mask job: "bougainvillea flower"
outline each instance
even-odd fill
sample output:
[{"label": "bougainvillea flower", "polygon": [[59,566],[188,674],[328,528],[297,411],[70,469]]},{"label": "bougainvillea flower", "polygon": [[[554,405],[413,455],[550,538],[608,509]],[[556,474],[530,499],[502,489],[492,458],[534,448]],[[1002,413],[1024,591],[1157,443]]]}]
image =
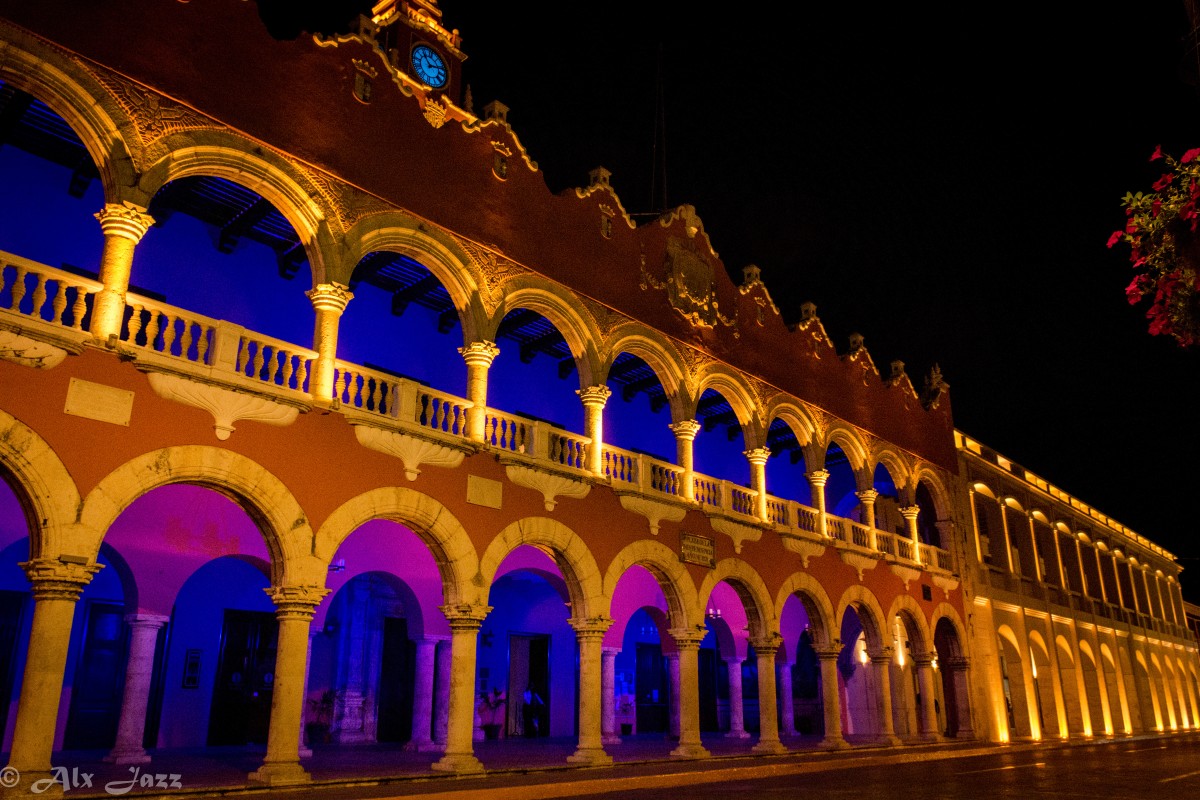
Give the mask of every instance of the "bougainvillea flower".
[{"label": "bougainvillea flower", "polygon": [[1163,155],[1161,145],[1155,147],[1155,149],[1149,160],[1154,161],[1163,158]]},{"label": "bougainvillea flower", "polygon": [[1200,148],[1194,148],[1184,153],[1180,162],[1184,164],[1189,163],[1200,155]]},{"label": "bougainvillea flower", "polygon": [[1124,234],[1124,230],[1118,230],[1113,232],[1109,239],[1107,243],[1107,247],[1111,249],[1115,244],[1119,242]]},{"label": "bougainvillea flower", "polygon": [[1174,173],[1166,173],[1159,178],[1152,186],[1155,192],[1159,192],[1167,188],[1172,182],[1174,178]]}]

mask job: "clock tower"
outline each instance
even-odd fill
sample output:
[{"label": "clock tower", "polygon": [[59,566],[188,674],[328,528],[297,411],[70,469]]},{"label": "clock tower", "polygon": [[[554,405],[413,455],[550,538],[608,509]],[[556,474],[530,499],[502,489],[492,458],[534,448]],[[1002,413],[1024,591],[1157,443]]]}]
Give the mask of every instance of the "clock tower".
[{"label": "clock tower", "polygon": [[441,24],[442,13],[435,0],[380,0],[372,9],[372,21],[378,28],[377,41],[387,54],[395,68],[431,94],[443,94],[456,103],[461,99],[461,66],[466,56],[460,48],[461,40],[458,30],[449,30]]}]

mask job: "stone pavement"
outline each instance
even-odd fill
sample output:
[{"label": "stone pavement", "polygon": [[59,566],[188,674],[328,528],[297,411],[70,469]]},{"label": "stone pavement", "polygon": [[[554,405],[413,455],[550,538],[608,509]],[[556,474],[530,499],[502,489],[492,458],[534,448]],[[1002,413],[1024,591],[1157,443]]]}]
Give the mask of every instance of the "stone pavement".
[{"label": "stone pavement", "polygon": [[[693,784],[790,775],[883,764],[967,757],[1003,750],[1071,744],[1058,742],[999,745],[983,742],[907,743],[898,747],[883,747],[859,741],[850,749],[833,752],[821,751],[818,738],[797,737],[787,740],[790,752],[776,756],[751,755],[748,741],[715,736],[702,738],[713,757],[699,761],[681,761],[668,758],[673,744],[658,736],[633,736],[607,748],[615,763],[608,767],[578,767],[564,761],[575,749],[574,739],[509,740],[476,742],[476,755],[488,770],[483,776],[459,777],[433,772],[429,767],[439,754],[407,752],[398,745],[330,745],[313,747],[313,756],[303,761],[313,778],[312,785],[271,789],[247,785],[246,776],[261,764],[262,749],[216,748],[153,751],[153,763],[135,768],[105,764],[101,752],[67,752],[56,755],[55,766],[92,775],[91,787],[76,787],[65,793],[68,798],[109,797],[119,793],[140,798],[261,798],[265,800],[297,800],[318,795],[324,798],[381,798],[420,797],[424,800],[540,800],[633,789],[673,788]],[[163,776],[142,787],[144,776]],[[174,775],[180,788],[169,788]]]}]

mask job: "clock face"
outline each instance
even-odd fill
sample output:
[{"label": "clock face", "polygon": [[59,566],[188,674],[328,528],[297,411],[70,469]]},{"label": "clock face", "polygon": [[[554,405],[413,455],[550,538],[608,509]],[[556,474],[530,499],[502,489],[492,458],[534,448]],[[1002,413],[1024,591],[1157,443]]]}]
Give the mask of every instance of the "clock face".
[{"label": "clock face", "polygon": [[415,76],[424,83],[433,88],[443,88],[448,82],[448,72],[442,56],[426,44],[419,44],[411,50],[411,58]]}]

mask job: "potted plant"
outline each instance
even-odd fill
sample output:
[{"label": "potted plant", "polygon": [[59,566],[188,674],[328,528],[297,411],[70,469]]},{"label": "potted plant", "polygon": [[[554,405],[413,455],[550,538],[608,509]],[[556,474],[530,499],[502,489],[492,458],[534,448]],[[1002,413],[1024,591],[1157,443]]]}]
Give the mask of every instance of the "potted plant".
[{"label": "potted plant", "polygon": [[1171,335],[1182,347],[1190,347],[1200,341],[1200,212],[1196,205],[1200,199],[1200,147],[1189,150],[1178,159],[1163,153],[1160,146],[1151,156],[1151,161],[1162,161],[1167,169],[1153,184],[1151,192],[1126,193],[1122,202],[1126,215],[1126,227],[1113,233],[1107,242],[1110,248],[1122,242],[1131,247],[1130,260],[1136,273],[1126,292],[1129,302],[1135,304],[1147,298],[1152,302],[1146,314],[1151,335]]}]

